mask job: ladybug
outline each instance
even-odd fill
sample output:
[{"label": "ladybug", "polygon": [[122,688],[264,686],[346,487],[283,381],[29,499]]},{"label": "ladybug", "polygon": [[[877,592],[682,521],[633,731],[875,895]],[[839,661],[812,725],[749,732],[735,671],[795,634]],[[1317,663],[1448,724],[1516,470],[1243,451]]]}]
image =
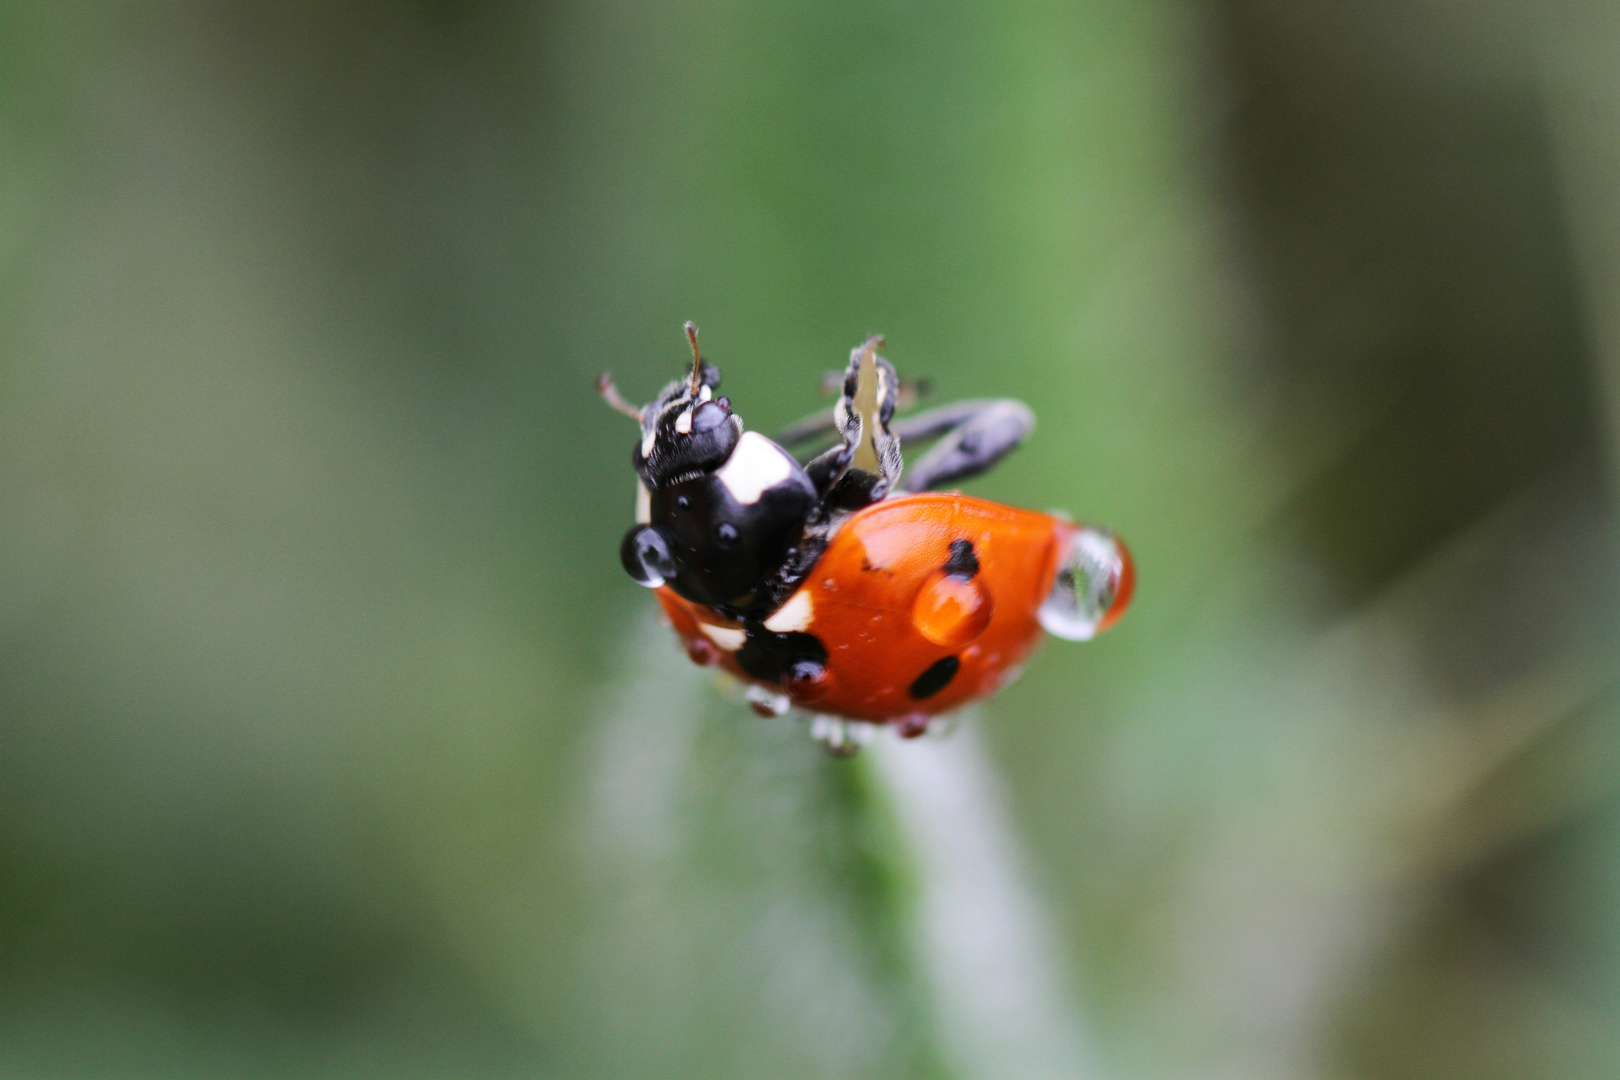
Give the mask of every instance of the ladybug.
[{"label": "ladybug", "polygon": [[[692,368],[642,408],[629,404],[604,373],[597,388],[611,406],[640,423],[640,439],[630,456],[637,477],[636,523],[623,537],[620,560],[633,580],[651,589],[695,663],[719,666],[748,685],[749,703],[762,715],[781,715],[794,705],[815,715],[811,732],[835,753],[850,754],[880,725],[893,725],[904,738],[922,735],[942,715],[1006,686],[1045,632],[1071,640],[1086,640],[1116,622],[1131,601],[1135,570],[1126,546],[1108,530],[941,489],[989,469],[1030,435],[1035,419],[1027,405],[1012,399],[971,399],[896,420],[893,414],[914,392],[879,353],[884,339],[874,336],[852,351],[834,408],[792,425],[773,439],[746,428],[726,397],[716,395],[721,373],[700,355],[696,327],[686,323]],[[786,448],[820,439],[833,445],[802,461]],[[935,444],[908,468],[901,450],[931,439]]]}]

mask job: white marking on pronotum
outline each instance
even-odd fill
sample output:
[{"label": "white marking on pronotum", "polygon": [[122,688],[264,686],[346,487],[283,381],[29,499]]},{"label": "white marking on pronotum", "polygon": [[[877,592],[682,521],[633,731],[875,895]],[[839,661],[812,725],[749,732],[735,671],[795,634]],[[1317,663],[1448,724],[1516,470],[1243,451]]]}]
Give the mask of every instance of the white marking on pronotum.
[{"label": "white marking on pronotum", "polygon": [[637,524],[649,524],[651,520],[650,501],[650,493],[643,482],[638,477],[635,504],[635,520]]},{"label": "white marking on pronotum", "polygon": [[706,384],[700,387],[699,396],[700,400],[706,402],[710,400],[712,396],[711,388]]},{"label": "white marking on pronotum", "polygon": [[681,434],[688,434],[691,432],[693,420],[692,409],[688,408],[679,414],[674,423],[674,427],[675,431]]},{"label": "white marking on pronotum", "polygon": [[744,433],[726,463],[715,475],[739,503],[752,504],[757,502],[766,490],[791,476],[793,461],[784,450],[763,435],[751,431]]},{"label": "white marking on pronotum", "polygon": [[808,629],[813,617],[813,601],[809,591],[804,588],[797,592],[763,624],[765,628],[775,633],[786,633]]},{"label": "white marking on pronotum", "polygon": [[699,629],[718,646],[727,651],[734,652],[742,647],[746,639],[746,633],[742,630],[716,626],[710,624],[698,622]]},{"label": "white marking on pronotum", "polygon": [[645,432],[641,444],[641,455],[644,460],[649,457],[655,444],[657,436],[657,431],[656,426],[651,426]]}]

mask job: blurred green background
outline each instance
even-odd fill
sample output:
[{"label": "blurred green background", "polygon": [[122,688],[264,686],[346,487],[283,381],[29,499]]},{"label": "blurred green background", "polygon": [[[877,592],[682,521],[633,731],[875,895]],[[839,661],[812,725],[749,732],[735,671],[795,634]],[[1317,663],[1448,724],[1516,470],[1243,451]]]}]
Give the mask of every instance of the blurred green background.
[{"label": "blurred green background", "polygon": [[1085,1074],[1123,1078],[1606,1077],[1620,1075],[1620,573],[1612,514],[1620,401],[1620,12],[1592,0],[988,3],[428,2],[56,4],[0,2],[0,1074],[10,1077],[1012,1077],[1037,1073],[963,1058],[917,912],[925,884],[884,771],[825,759],[791,721],[762,722],[681,657],[615,559],[631,511],[630,426],[594,399],[599,369],[641,400],[679,370],[691,317],[749,426],[768,431],[820,405],[816,379],[874,331],[902,373],[933,378],[939,398],[1018,395],[1038,411],[1033,441],[972,491],[1113,525],[1132,543],[1142,576],[1132,615],[1097,643],[1052,643],[962,737],[984,750],[1010,853],[1048,925],[1049,1010],[1085,1040]]}]

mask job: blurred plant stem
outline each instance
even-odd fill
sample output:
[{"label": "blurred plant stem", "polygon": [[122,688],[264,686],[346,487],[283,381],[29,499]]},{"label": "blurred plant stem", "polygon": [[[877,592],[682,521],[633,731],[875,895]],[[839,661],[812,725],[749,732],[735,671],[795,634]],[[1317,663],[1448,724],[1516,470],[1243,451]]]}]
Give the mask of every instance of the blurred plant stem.
[{"label": "blurred plant stem", "polygon": [[1613,477],[1620,478],[1620,64],[1620,11],[1614,4],[1572,0],[1552,0],[1532,7],[1527,15],[1537,62],[1537,71],[1556,161],[1572,256],[1575,260],[1593,366],[1601,388]]},{"label": "blurred plant stem", "polygon": [[869,749],[879,796],[877,812],[889,811],[899,823],[900,852],[915,884],[903,913],[916,965],[929,981],[934,1031],[950,1061],[967,1080],[1086,1080],[1100,1076],[1067,983],[1073,959],[1064,956],[1045,906],[1026,871],[1026,855],[1002,797],[1002,784],[979,736],[976,717],[968,715],[945,735],[907,742],[885,730]]},{"label": "blurred plant stem", "polygon": [[[704,686],[708,679],[684,660],[668,630],[646,617],[625,652],[642,660],[609,694],[591,744],[589,817],[583,822],[581,854],[605,889],[597,931],[616,941],[615,954],[637,957],[628,986],[602,987],[605,997],[640,999],[633,1015],[667,1015],[683,1001],[714,992],[701,965],[665,970],[658,956],[700,956],[719,946],[712,913],[727,910],[728,930],[756,919],[762,934],[741,933],[758,953],[743,964],[765,977],[765,1025],[817,1026],[816,1016],[868,1002],[858,1018],[825,1037],[903,1069],[891,1075],[956,1077],[960,1080],[1071,1080],[1096,1076],[1066,982],[1069,969],[1041,900],[1024,870],[1025,856],[1002,799],[1000,786],[971,716],[946,736],[905,742],[885,731],[855,760],[830,759],[811,743],[805,722],[758,719]],[[651,1057],[668,1057],[685,1034],[677,1024]],[[593,936],[580,962],[589,970],[604,955]],[[647,1037],[642,1023],[618,1036],[633,1042]]]}]

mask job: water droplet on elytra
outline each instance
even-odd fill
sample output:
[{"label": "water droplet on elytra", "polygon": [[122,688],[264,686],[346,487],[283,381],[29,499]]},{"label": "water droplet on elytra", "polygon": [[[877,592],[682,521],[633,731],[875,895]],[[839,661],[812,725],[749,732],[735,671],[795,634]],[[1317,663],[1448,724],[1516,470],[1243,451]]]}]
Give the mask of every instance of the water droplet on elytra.
[{"label": "water droplet on elytra", "polygon": [[936,572],[924,583],[913,604],[911,615],[913,625],[923,637],[937,645],[954,648],[964,645],[980,636],[989,624],[994,607],[991,595],[979,577],[968,579],[956,574],[942,570]]},{"label": "water droplet on elytra", "polygon": [[1127,610],[1134,587],[1134,565],[1124,544],[1107,531],[1084,526],[1074,533],[1059,565],[1051,591],[1039,611],[1040,624],[1052,635],[1071,640],[1087,640],[1111,626]]}]

